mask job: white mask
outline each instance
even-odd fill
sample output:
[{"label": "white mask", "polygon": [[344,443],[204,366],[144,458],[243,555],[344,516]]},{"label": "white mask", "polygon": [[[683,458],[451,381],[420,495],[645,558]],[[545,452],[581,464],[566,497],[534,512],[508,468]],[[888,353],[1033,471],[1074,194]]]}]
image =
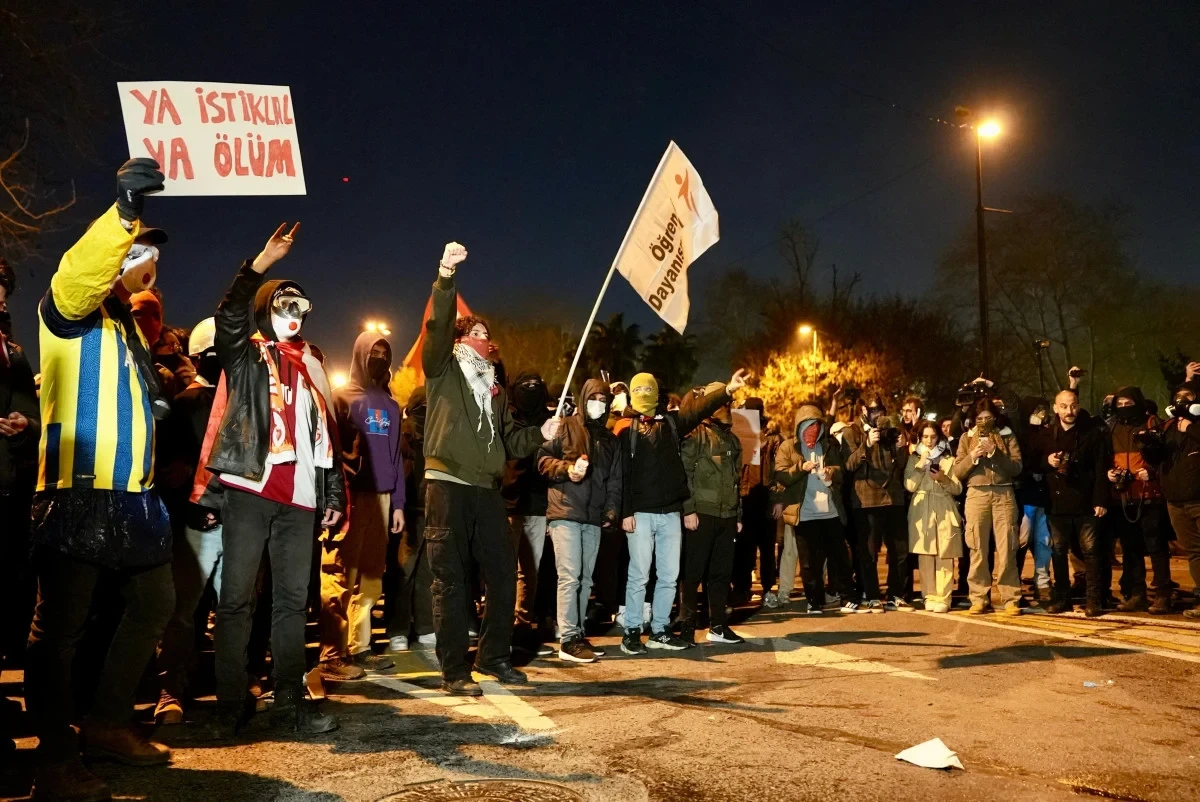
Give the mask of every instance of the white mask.
[{"label": "white mask", "polygon": [[303,324],[302,320],[287,317],[272,313],[271,318],[272,331],[274,332],[276,341],[287,341],[298,337]]},{"label": "white mask", "polygon": [[601,418],[607,413],[607,404],[602,400],[588,400],[586,403],[586,410],[589,419],[596,420]]},{"label": "white mask", "polygon": [[624,411],[628,404],[628,395],[623,392],[615,394],[612,403],[612,409],[618,412]]},{"label": "white mask", "polygon": [[154,285],[156,277],[156,263],[159,257],[159,252],[156,246],[138,243],[134,243],[130,248],[122,263],[120,278],[123,285],[131,294],[150,289]]},{"label": "white mask", "polygon": [[1044,422],[1043,416],[1038,414],[1030,414],[1029,421],[1030,425],[1035,426],[1041,426]]}]

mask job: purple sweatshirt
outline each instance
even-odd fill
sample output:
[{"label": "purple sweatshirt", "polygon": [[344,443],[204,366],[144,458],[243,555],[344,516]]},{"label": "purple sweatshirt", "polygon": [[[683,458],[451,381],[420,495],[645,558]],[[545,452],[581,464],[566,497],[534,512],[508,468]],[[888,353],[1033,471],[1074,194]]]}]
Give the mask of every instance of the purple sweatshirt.
[{"label": "purple sweatshirt", "polygon": [[362,492],[390,493],[394,510],[403,510],[405,501],[404,467],[400,449],[401,435],[401,413],[398,405],[385,387],[371,381],[366,367],[370,352],[376,343],[389,344],[385,338],[374,332],[362,332],[354,344],[349,382],[337,392],[335,403],[346,477],[350,490]]}]

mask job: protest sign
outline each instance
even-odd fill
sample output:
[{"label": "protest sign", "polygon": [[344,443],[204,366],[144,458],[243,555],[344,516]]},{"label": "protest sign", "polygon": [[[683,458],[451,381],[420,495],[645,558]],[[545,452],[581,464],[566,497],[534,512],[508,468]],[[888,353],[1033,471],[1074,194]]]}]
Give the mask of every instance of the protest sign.
[{"label": "protest sign", "polygon": [[732,427],[734,435],[739,439],[742,449],[742,465],[759,465],[761,458],[761,447],[763,443],[759,411],[755,409],[732,409]]},{"label": "protest sign", "polygon": [[306,192],[291,91],[288,86],[174,81],[141,81],[117,83],[131,157],[150,157],[158,161],[166,178],[164,196],[224,195],[302,195]]}]

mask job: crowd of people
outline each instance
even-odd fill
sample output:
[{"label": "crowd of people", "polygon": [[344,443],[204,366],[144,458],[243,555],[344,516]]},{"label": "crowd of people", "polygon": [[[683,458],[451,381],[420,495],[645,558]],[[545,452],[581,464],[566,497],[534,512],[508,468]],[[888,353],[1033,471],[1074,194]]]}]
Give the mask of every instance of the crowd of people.
[{"label": "crowd of people", "polygon": [[[0,648],[8,664],[24,667],[26,705],[37,739],[36,800],[107,800],[111,793],[80,756],[151,767],[169,762],[171,752],[132,724],[139,684],[151,664],[158,683],[157,724],[182,724],[201,684],[196,652],[212,618],[216,706],[194,725],[219,742],[245,736],[249,720],[269,706],[272,726],[307,735],[330,732],[338,722],[318,706],[326,685],[393,669],[397,653],[433,648],[448,694],[479,696],[475,673],[512,685],[528,682],[512,657],[520,651],[588,665],[606,653],[587,636],[619,626],[624,654],[690,650],[699,636],[717,645],[743,642],[728,623],[731,609],[757,603],[772,610],[790,604],[798,568],[806,616],[909,611],[989,613],[1068,612],[1079,598],[1085,612],[1174,612],[1168,541],[1176,537],[1200,586],[1200,387],[1193,362],[1161,420],[1138,387],[1120,388],[1095,415],[1082,410],[1075,383],[1050,400],[1025,397],[1012,407],[986,378],[964,384],[951,417],[926,416],[922,399],[841,389],[830,399],[805,401],[790,422],[773,419],[744,372],[675,397],[648,372],[623,381],[584,376],[564,407],[536,372],[508,377],[484,319],[458,315],[457,276],[467,249],[450,242],[438,265],[420,351],[424,382],[401,406],[389,392],[393,345],[380,331],[362,332],[354,343],[347,384],[332,388],[320,349],[302,335],[313,303],[296,281],[266,277],[294,246],[300,226],[280,226],[257,255],[240,266],[212,316],[185,330],[166,325],[154,277],[168,234],[143,222],[144,199],[164,186],[157,163],[135,158],[118,171],[118,199],[66,252],[39,302],[40,382],[13,336],[6,302],[15,290],[11,271],[0,267],[0,504],[8,595]],[[735,409],[756,415],[762,434],[748,441],[734,433]],[[94,682],[84,695],[74,666],[87,649]],[[305,626],[318,621],[320,654],[305,653]],[[371,630],[381,603],[388,644],[377,649]],[[1120,604],[1112,598],[1112,569],[1120,543]],[[1034,572],[1027,592],[1020,577],[1030,551]]]}]

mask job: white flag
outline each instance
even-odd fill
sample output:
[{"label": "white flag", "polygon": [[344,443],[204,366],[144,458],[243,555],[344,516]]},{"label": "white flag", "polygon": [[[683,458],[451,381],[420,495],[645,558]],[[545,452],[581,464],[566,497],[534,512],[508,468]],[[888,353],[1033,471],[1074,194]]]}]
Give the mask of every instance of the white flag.
[{"label": "white flag", "polygon": [[663,156],[638,209],[615,260],[615,267],[665,322],[682,334],[686,327],[690,306],[687,287],[687,268],[719,239],[718,215],[698,173],[677,145],[672,140]]}]

